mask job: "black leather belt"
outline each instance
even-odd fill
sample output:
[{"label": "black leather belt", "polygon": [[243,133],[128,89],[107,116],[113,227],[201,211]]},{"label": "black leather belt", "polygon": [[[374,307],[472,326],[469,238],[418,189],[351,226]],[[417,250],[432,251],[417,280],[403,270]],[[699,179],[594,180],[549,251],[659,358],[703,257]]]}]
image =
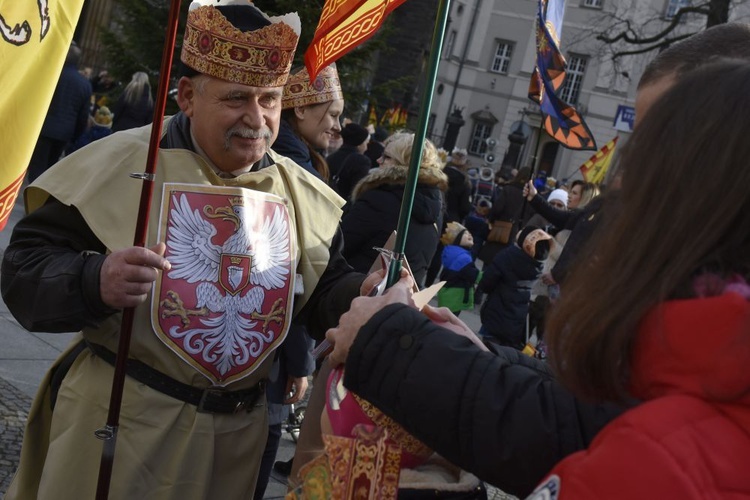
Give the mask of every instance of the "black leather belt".
[{"label": "black leather belt", "polygon": [[[261,380],[258,384],[251,388],[235,391],[229,391],[222,387],[214,386],[202,389],[180,382],[137,360],[128,359],[126,366],[127,375],[153,389],[166,395],[197,407],[197,412],[210,413],[236,413],[243,410],[248,412],[257,406],[262,406],[256,404],[265,389],[265,380]],[[90,350],[97,356],[113,366],[116,358],[115,354],[103,346],[86,341],[84,341]]]}]

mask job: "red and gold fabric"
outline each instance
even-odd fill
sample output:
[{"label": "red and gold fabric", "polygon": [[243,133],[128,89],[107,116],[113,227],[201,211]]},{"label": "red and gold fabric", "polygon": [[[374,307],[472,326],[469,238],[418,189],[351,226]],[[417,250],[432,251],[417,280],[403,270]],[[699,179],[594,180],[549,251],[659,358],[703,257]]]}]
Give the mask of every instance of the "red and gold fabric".
[{"label": "red and gold fabric", "polygon": [[333,63],[321,70],[311,83],[307,68],[303,68],[290,76],[284,88],[282,100],[282,108],[286,109],[329,102],[335,100],[344,98],[342,89],[335,63]]},{"label": "red and gold fabric", "polygon": [[372,36],[391,12],[406,0],[326,0],[313,40],[305,54],[305,62],[311,78],[315,77],[321,69],[338,59]]},{"label": "red and gold fabric", "polygon": [[299,36],[299,18],[296,13],[277,18],[276,22],[257,30],[244,32],[234,27],[218,9],[211,5],[204,5],[189,10],[181,55],[182,62],[196,71],[227,81],[260,87],[276,87],[285,85],[291,67]]},{"label": "red and gold fabric", "polygon": [[414,468],[424,463],[432,454],[432,450],[408,432],[402,427],[367,401],[348,391],[343,385],[344,370],[340,367],[331,371],[327,382],[326,403],[326,414],[334,435],[346,437],[351,437],[356,427],[362,425],[379,428],[388,431],[389,440],[403,451],[400,464],[402,468]]},{"label": "red and gold fabric", "polygon": [[359,425],[354,428],[351,438],[323,434],[325,453],[301,468],[300,475],[303,479],[302,484],[286,496],[287,500],[326,500],[331,499],[352,500],[356,499],[395,500],[398,496],[401,450],[388,436],[387,430],[373,426]]}]

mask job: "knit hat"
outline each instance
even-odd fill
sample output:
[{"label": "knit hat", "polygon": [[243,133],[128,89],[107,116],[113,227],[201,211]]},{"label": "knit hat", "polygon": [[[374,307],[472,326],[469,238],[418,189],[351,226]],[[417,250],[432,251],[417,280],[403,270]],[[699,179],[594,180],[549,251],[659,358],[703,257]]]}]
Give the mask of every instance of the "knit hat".
[{"label": "knit hat", "polygon": [[94,116],[94,122],[99,126],[108,128],[112,128],[113,116],[114,116],[111,112],[108,107],[104,106],[100,106],[97,110]]},{"label": "knit hat", "polygon": [[518,235],[517,240],[518,245],[523,249],[525,253],[537,261],[541,261],[547,258],[550,249],[552,238],[548,233],[536,226],[528,225],[521,230]]},{"label": "knit hat", "polygon": [[373,135],[374,140],[381,142],[385,141],[388,137],[388,131],[385,127],[381,126],[377,126],[375,129],[375,133]]},{"label": "knit hat", "polygon": [[344,144],[352,146],[358,146],[365,142],[365,141],[369,136],[367,129],[355,123],[349,123],[341,129],[341,134]]},{"label": "knit hat", "polygon": [[548,202],[557,201],[561,201],[567,208],[568,202],[568,192],[563,189],[554,189],[549,195],[547,199]]},{"label": "knit hat", "polygon": [[453,245],[459,245],[464,232],[467,230],[464,226],[456,222],[449,222],[447,225],[443,234],[441,237],[440,241],[444,246]]}]

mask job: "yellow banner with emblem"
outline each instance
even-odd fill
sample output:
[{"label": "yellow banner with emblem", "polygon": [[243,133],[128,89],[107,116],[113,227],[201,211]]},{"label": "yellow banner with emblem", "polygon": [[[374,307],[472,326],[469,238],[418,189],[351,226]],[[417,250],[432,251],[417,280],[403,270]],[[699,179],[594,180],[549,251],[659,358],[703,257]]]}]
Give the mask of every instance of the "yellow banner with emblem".
[{"label": "yellow banner with emblem", "polygon": [[27,168],[40,132],[78,21],[84,0],[0,0],[0,60],[2,64],[0,79],[0,148],[4,157],[0,165],[0,231],[4,228],[19,192]]}]

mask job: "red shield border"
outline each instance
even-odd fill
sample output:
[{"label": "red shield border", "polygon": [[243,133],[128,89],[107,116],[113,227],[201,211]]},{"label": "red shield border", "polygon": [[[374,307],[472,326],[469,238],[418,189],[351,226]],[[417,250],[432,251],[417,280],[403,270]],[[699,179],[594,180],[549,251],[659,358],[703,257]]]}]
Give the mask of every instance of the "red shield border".
[{"label": "red shield border", "polygon": [[[166,258],[173,264],[171,271],[159,274],[152,296],[151,319],[155,335],[184,361],[211,381],[215,385],[224,386],[248,376],[279,346],[287,334],[292,314],[296,259],[296,232],[284,200],[277,196],[243,188],[166,183],[163,190],[158,240],[167,242]],[[286,256],[279,265],[286,272],[282,287],[270,289],[252,283],[252,251],[248,242],[248,252],[223,252],[230,238],[237,233],[237,226],[229,216],[232,202],[244,204],[253,231],[262,234],[264,222],[267,228],[269,218],[282,217],[287,230]],[[205,229],[212,226],[215,231],[202,250],[216,259],[214,269],[200,274],[180,260],[180,243],[184,243],[185,234],[197,233],[196,227]],[[268,314],[273,309],[277,314],[267,322],[248,313],[247,308],[227,322],[227,313],[214,307],[198,307],[198,293],[213,298],[219,309],[229,300],[260,304],[259,315]],[[227,356],[226,341],[233,336],[220,333],[229,323],[247,325],[238,337],[244,340],[234,347],[235,354]],[[235,264],[247,271],[235,287],[230,282],[228,267]],[[182,316],[171,306],[179,302],[187,314]],[[186,212],[193,217],[191,224],[184,223]],[[180,199],[186,201],[189,209],[185,211]]]}]

